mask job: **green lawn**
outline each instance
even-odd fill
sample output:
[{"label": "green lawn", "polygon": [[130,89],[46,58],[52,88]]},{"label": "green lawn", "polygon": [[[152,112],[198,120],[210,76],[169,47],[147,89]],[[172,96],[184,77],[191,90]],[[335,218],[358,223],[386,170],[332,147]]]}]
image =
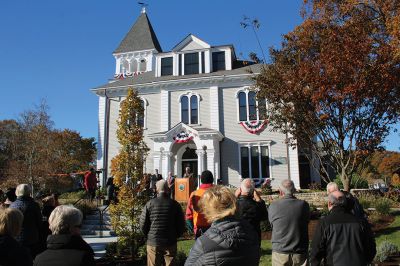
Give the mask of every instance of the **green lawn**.
[{"label": "green lawn", "polygon": [[400,211],[395,211],[397,212],[393,213],[395,215],[395,219],[393,223],[387,228],[383,230],[376,234],[376,241],[377,247],[382,241],[386,240],[396,245],[400,248]]}]

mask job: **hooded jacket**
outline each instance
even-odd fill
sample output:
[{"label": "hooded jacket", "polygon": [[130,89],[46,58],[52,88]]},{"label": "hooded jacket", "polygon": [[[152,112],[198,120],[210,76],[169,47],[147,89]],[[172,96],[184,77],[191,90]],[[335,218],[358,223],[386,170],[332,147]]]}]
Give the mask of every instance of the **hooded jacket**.
[{"label": "hooded jacket", "polygon": [[47,240],[47,250],[36,256],[34,263],[35,266],[46,266],[50,265],[65,266],[93,266],[95,265],[93,249],[83,240],[81,236],[75,235],[63,234],[58,235],[50,235]]},{"label": "hooded jacket", "polygon": [[185,262],[185,266],[215,265],[222,266],[254,266],[259,265],[260,253],[259,243],[257,233],[247,221],[237,219],[233,217],[228,217],[221,220],[214,222],[211,226],[202,236],[197,239],[190,252],[189,256]]}]

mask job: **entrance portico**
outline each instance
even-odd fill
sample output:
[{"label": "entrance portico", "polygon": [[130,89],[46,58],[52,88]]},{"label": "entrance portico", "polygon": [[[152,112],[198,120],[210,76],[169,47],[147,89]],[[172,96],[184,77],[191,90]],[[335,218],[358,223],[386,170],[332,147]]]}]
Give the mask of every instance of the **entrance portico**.
[{"label": "entrance portico", "polygon": [[215,181],[220,177],[220,142],[224,137],[219,131],[207,128],[189,126],[183,123],[179,123],[168,131],[150,134],[148,137],[154,141],[153,151],[150,155],[150,160],[152,156],[154,168],[158,169],[165,179],[168,175],[168,172],[172,172],[176,176],[181,177],[186,165],[193,167],[197,166],[197,172],[193,176],[199,176],[203,170],[209,170],[213,173]]}]

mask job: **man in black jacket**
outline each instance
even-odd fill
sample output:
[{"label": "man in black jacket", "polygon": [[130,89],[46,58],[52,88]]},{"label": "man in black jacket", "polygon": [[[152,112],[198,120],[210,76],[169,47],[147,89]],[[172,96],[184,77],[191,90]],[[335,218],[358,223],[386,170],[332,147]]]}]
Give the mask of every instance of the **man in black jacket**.
[{"label": "man in black jacket", "polygon": [[260,222],[268,219],[268,215],[266,205],[258,193],[255,189],[253,179],[247,178],[242,180],[240,188],[236,190],[235,195],[238,199],[237,200],[237,213],[239,218],[246,220],[253,226],[257,233],[261,244],[261,235]]},{"label": "man in black jacket", "polygon": [[376,248],[375,241],[368,223],[363,219],[359,219],[346,210],[346,200],[344,194],[339,191],[334,191],[328,195],[328,207],[330,211],[329,215],[322,219],[316,229],[312,242],[312,246],[310,258],[311,265],[320,265],[323,259],[326,265],[367,265],[372,261],[376,253]]},{"label": "man in black jacket", "polygon": [[[164,180],[160,180],[156,184],[157,197],[147,202],[141,214],[140,221],[140,227],[147,239],[147,266],[160,265],[174,265],[174,261],[177,250],[177,238],[182,235],[185,227],[185,223],[182,209],[179,203],[169,197],[168,192],[168,183]],[[164,260],[166,264],[162,264]]]}]

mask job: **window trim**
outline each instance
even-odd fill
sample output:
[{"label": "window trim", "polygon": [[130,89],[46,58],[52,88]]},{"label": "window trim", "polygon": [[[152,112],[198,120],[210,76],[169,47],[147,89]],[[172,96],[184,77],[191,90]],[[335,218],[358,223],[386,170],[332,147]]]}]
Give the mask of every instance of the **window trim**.
[{"label": "window trim", "polygon": [[143,119],[143,130],[147,130],[147,107],[149,104],[147,100],[143,97],[139,96],[139,98],[143,101],[144,105],[142,106],[144,106],[143,115],[144,116]]},{"label": "window trim", "polygon": [[[239,180],[243,179],[242,174],[241,152],[241,148],[246,147],[248,148],[248,153],[249,177],[250,178],[257,184],[261,184],[264,180],[262,176],[261,149],[262,146],[267,146],[268,148],[269,177],[268,178],[272,179],[273,177],[272,170],[272,166],[271,145],[272,141],[264,141],[260,142],[238,142],[238,153],[239,169],[238,174],[239,172]],[[251,156],[251,147],[258,147],[258,153],[259,173],[259,177],[257,178],[252,178]]]},{"label": "window trim", "polygon": [[[202,97],[197,93],[195,93],[190,91],[180,95],[178,99],[179,105],[179,121],[182,122],[182,106],[181,102],[183,97],[188,97],[188,118],[189,122],[188,125],[201,125],[200,116],[200,102],[202,99]],[[191,102],[190,100],[192,96],[196,96],[197,98],[197,113],[198,113],[197,117],[198,123],[194,124],[191,123],[191,110],[192,110],[191,106]]]},{"label": "window trim", "polygon": [[[160,77],[165,76],[173,76],[174,74],[174,56],[172,55],[168,56],[166,56],[160,57]],[[173,61],[171,63],[172,70],[171,74],[165,75],[163,75],[162,71],[163,67],[162,63],[163,59],[168,59],[169,58]]]},{"label": "window trim", "polygon": [[[259,121],[260,119],[259,110],[258,105],[259,107],[259,102],[256,98],[255,100],[256,108],[256,113],[257,119],[255,120],[250,120],[249,118],[250,112],[249,97],[249,93],[251,92],[255,92],[257,95],[258,90],[250,90],[249,87],[244,87],[246,88],[241,89],[236,92],[236,103],[237,115],[237,119],[238,123],[246,121]],[[244,92],[246,96],[246,114],[247,120],[240,120],[240,113],[239,98],[239,94],[242,92]],[[268,104],[266,100],[265,103],[266,111],[268,108]]]}]

